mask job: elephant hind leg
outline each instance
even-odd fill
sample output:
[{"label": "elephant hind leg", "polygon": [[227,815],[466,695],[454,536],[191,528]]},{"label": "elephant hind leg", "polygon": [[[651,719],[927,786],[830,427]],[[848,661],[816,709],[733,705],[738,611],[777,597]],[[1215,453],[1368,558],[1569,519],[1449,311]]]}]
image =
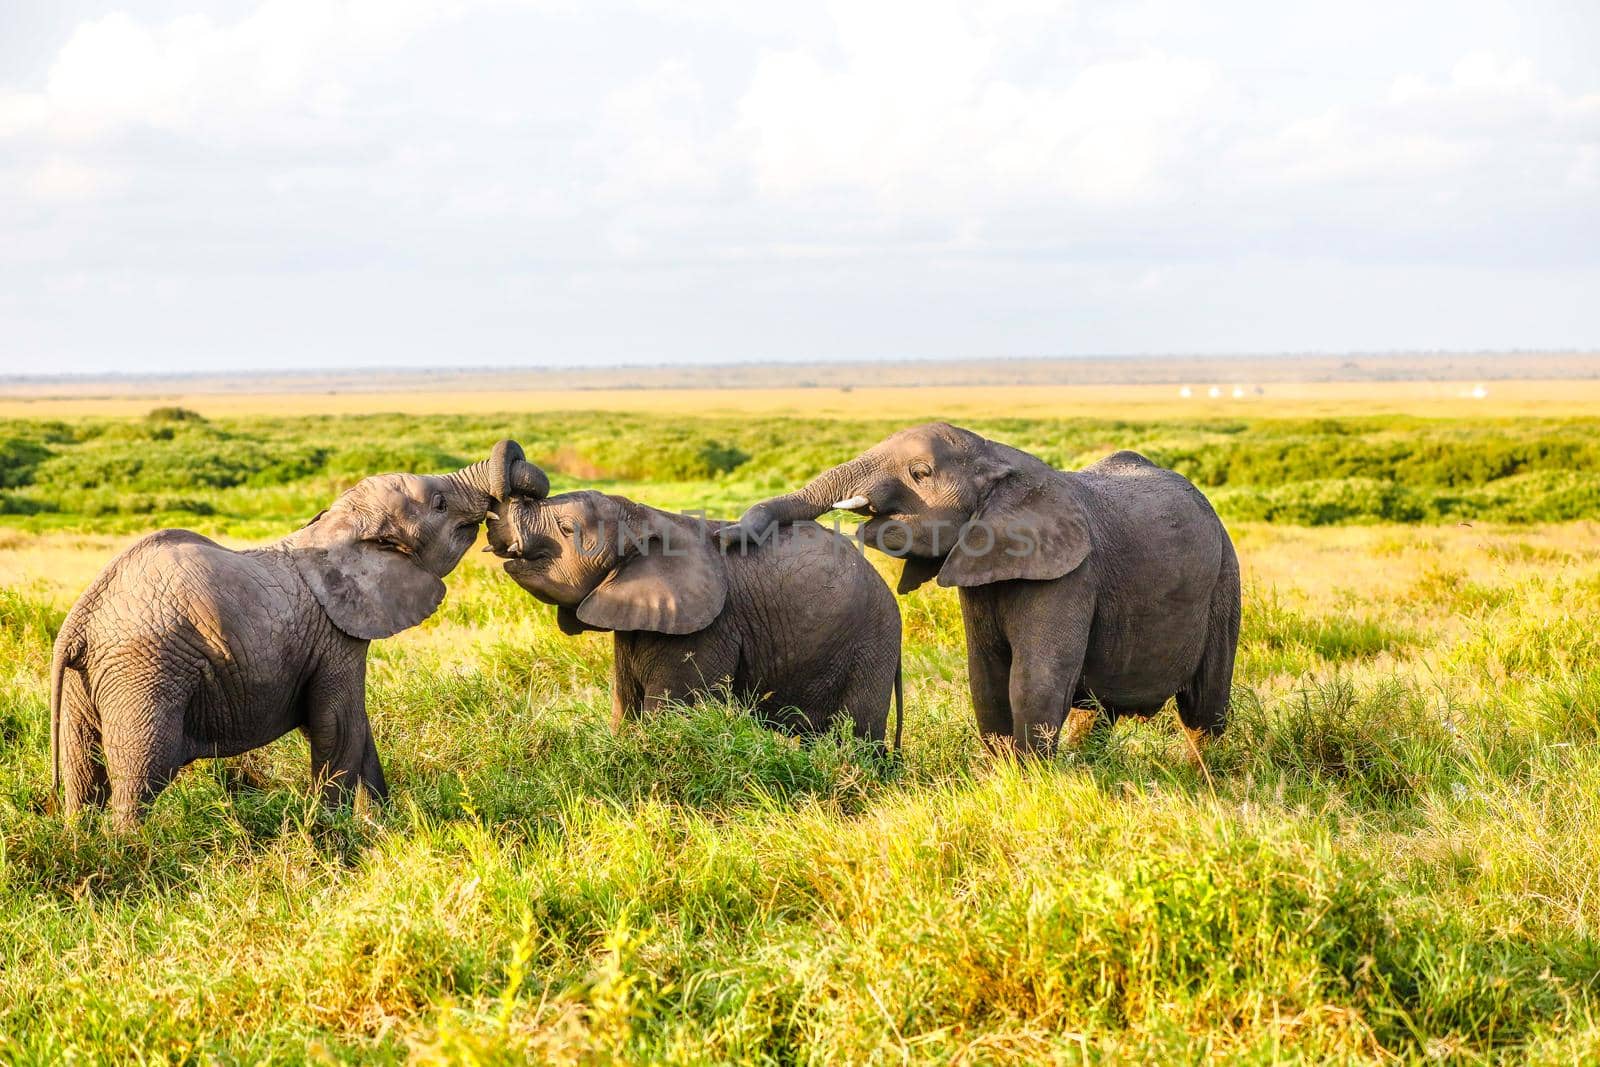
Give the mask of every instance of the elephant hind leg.
[{"label": "elephant hind leg", "polygon": [[1240,621],[1239,608],[1239,585],[1237,565],[1231,558],[1213,595],[1205,647],[1195,673],[1176,696],[1179,718],[1197,744],[1221,735],[1227,723]]},{"label": "elephant hind leg", "polygon": [[135,709],[123,709],[102,733],[111,786],[110,805],[114,824],[118,830],[135,830],[142,820],[145,809],[189,761],[191,755],[182,730],[188,698],[186,694],[181,698],[163,698]]},{"label": "elephant hind leg", "polygon": [[82,809],[103,807],[110,797],[111,787],[102,749],[99,721],[80,672],[68,669],[63,676],[62,685],[57,759],[63,788],[63,812],[68,815]]},{"label": "elephant hind leg", "polygon": [[853,734],[856,738],[869,741],[880,747],[885,744],[898,661],[889,657],[877,656],[858,660],[853,666],[839,699],[838,706],[850,716]]}]

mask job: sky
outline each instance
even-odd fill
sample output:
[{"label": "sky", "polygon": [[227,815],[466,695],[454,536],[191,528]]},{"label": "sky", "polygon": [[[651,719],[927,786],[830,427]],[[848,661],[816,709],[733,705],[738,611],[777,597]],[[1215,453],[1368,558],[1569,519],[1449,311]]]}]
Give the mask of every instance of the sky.
[{"label": "sky", "polygon": [[643,0],[6,0],[0,3],[0,373],[648,363],[1600,347],[1600,5],[1590,0],[1340,0],[1336,3],[987,0],[790,2]]}]

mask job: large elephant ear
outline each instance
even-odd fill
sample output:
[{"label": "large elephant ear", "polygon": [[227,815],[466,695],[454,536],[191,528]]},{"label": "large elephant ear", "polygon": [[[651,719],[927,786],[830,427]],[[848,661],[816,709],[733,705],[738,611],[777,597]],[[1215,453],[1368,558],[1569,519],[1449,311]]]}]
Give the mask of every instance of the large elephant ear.
[{"label": "large elephant ear", "polygon": [[648,631],[678,635],[696,632],[710,625],[723,610],[727,593],[726,573],[720,553],[713,551],[708,536],[660,521],[651,521],[639,550],[628,553],[618,567],[580,603],[576,612],[578,620],[591,628],[619,631]]},{"label": "large elephant ear", "polygon": [[1057,473],[1015,470],[996,480],[938,573],[939,586],[967,587],[1013,580],[1051,581],[1073,571],[1089,556],[1091,544],[1087,515],[1066,479]]},{"label": "large elephant ear", "polygon": [[349,517],[336,513],[323,513],[297,536],[292,554],[297,569],[335,626],[351,637],[367,640],[386,638],[422,622],[438,608],[445,594],[444,583],[404,554],[362,539],[361,534]]}]

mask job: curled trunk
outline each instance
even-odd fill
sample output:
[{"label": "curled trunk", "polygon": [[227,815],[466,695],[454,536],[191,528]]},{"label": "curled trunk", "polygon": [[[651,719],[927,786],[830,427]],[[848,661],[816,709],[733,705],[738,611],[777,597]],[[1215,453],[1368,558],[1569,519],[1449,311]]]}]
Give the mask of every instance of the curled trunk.
[{"label": "curled trunk", "polygon": [[549,490],[548,478],[540,468],[528,462],[522,449],[517,442],[507,439],[496,444],[489,458],[464,468],[447,476],[455,481],[483,494],[491,500],[503,500],[515,495],[540,499],[547,495]]}]

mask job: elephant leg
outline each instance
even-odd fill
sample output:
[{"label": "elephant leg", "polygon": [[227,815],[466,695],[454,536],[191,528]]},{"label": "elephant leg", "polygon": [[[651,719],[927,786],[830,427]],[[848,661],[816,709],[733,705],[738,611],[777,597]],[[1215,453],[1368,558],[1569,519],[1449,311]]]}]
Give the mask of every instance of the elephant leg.
[{"label": "elephant leg", "polygon": [[110,796],[111,788],[102,748],[96,713],[90,700],[81,675],[76,671],[67,671],[63,677],[61,698],[59,752],[64,814],[70,815],[80,809],[104,807]]},{"label": "elephant leg", "polygon": [[625,722],[638,717],[644,709],[644,696],[643,687],[626,666],[629,658],[619,644],[615,651],[613,666],[612,704],[611,727],[613,732],[619,731]]},{"label": "elephant leg", "polygon": [[373,737],[369,728],[364,751],[361,778],[364,785],[373,798],[381,802],[388,799],[388,789]]},{"label": "elephant leg", "polygon": [[[1052,756],[1062,735],[1068,707],[1079,687],[1088,638],[1088,619],[1082,619],[1055,626],[1037,626],[1029,629],[1027,638],[1014,651],[1009,680],[1009,694],[1012,711],[1012,739],[1018,753],[1044,757]],[[1081,734],[1072,741],[1081,741]]]},{"label": "elephant leg", "polygon": [[152,706],[103,713],[102,736],[111,787],[110,803],[114,826],[121,831],[135,830],[142,820],[145,809],[189,761],[191,754],[183,731],[184,715],[189,695],[169,697]]},{"label": "elephant leg", "polygon": [[1010,751],[1013,731],[1013,711],[1010,692],[1012,657],[1009,647],[981,648],[969,638],[968,650],[969,688],[973,703],[980,737],[989,749],[997,754]]},{"label": "elephant leg", "polygon": [[632,662],[626,674],[632,678],[640,706],[647,712],[653,712],[668,704],[689,702],[701,696],[732,688],[738,697],[739,650],[736,644],[704,640],[697,634],[684,637],[666,637],[636,646],[641,662],[649,667],[641,674],[640,665]]},{"label": "elephant leg", "polygon": [[854,665],[838,702],[838,711],[850,716],[853,734],[856,738],[869,741],[880,748],[884,745],[893,694],[895,662],[878,656],[878,662],[859,662]]},{"label": "elephant leg", "polygon": [[350,798],[363,786],[376,800],[384,799],[387,791],[365,708],[365,658],[363,649],[354,663],[319,671],[307,687],[307,715],[304,729],[310,746],[312,781],[320,787],[324,801],[330,804],[339,804]]},{"label": "elephant leg", "polygon": [[1199,669],[1176,697],[1178,716],[1189,737],[1188,756],[1191,762],[1200,762],[1207,746],[1224,732],[1227,722],[1233,676],[1234,644],[1230,641],[1223,647],[1216,647],[1224,642],[1208,642]]},{"label": "elephant leg", "polygon": [[1237,563],[1230,558],[1212,598],[1206,642],[1198,667],[1188,682],[1176,695],[1178,715],[1191,740],[1191,758],[1198,760],[1205,746],[1223,732],[1227,723],[1239,629],[1239,589]]}]

